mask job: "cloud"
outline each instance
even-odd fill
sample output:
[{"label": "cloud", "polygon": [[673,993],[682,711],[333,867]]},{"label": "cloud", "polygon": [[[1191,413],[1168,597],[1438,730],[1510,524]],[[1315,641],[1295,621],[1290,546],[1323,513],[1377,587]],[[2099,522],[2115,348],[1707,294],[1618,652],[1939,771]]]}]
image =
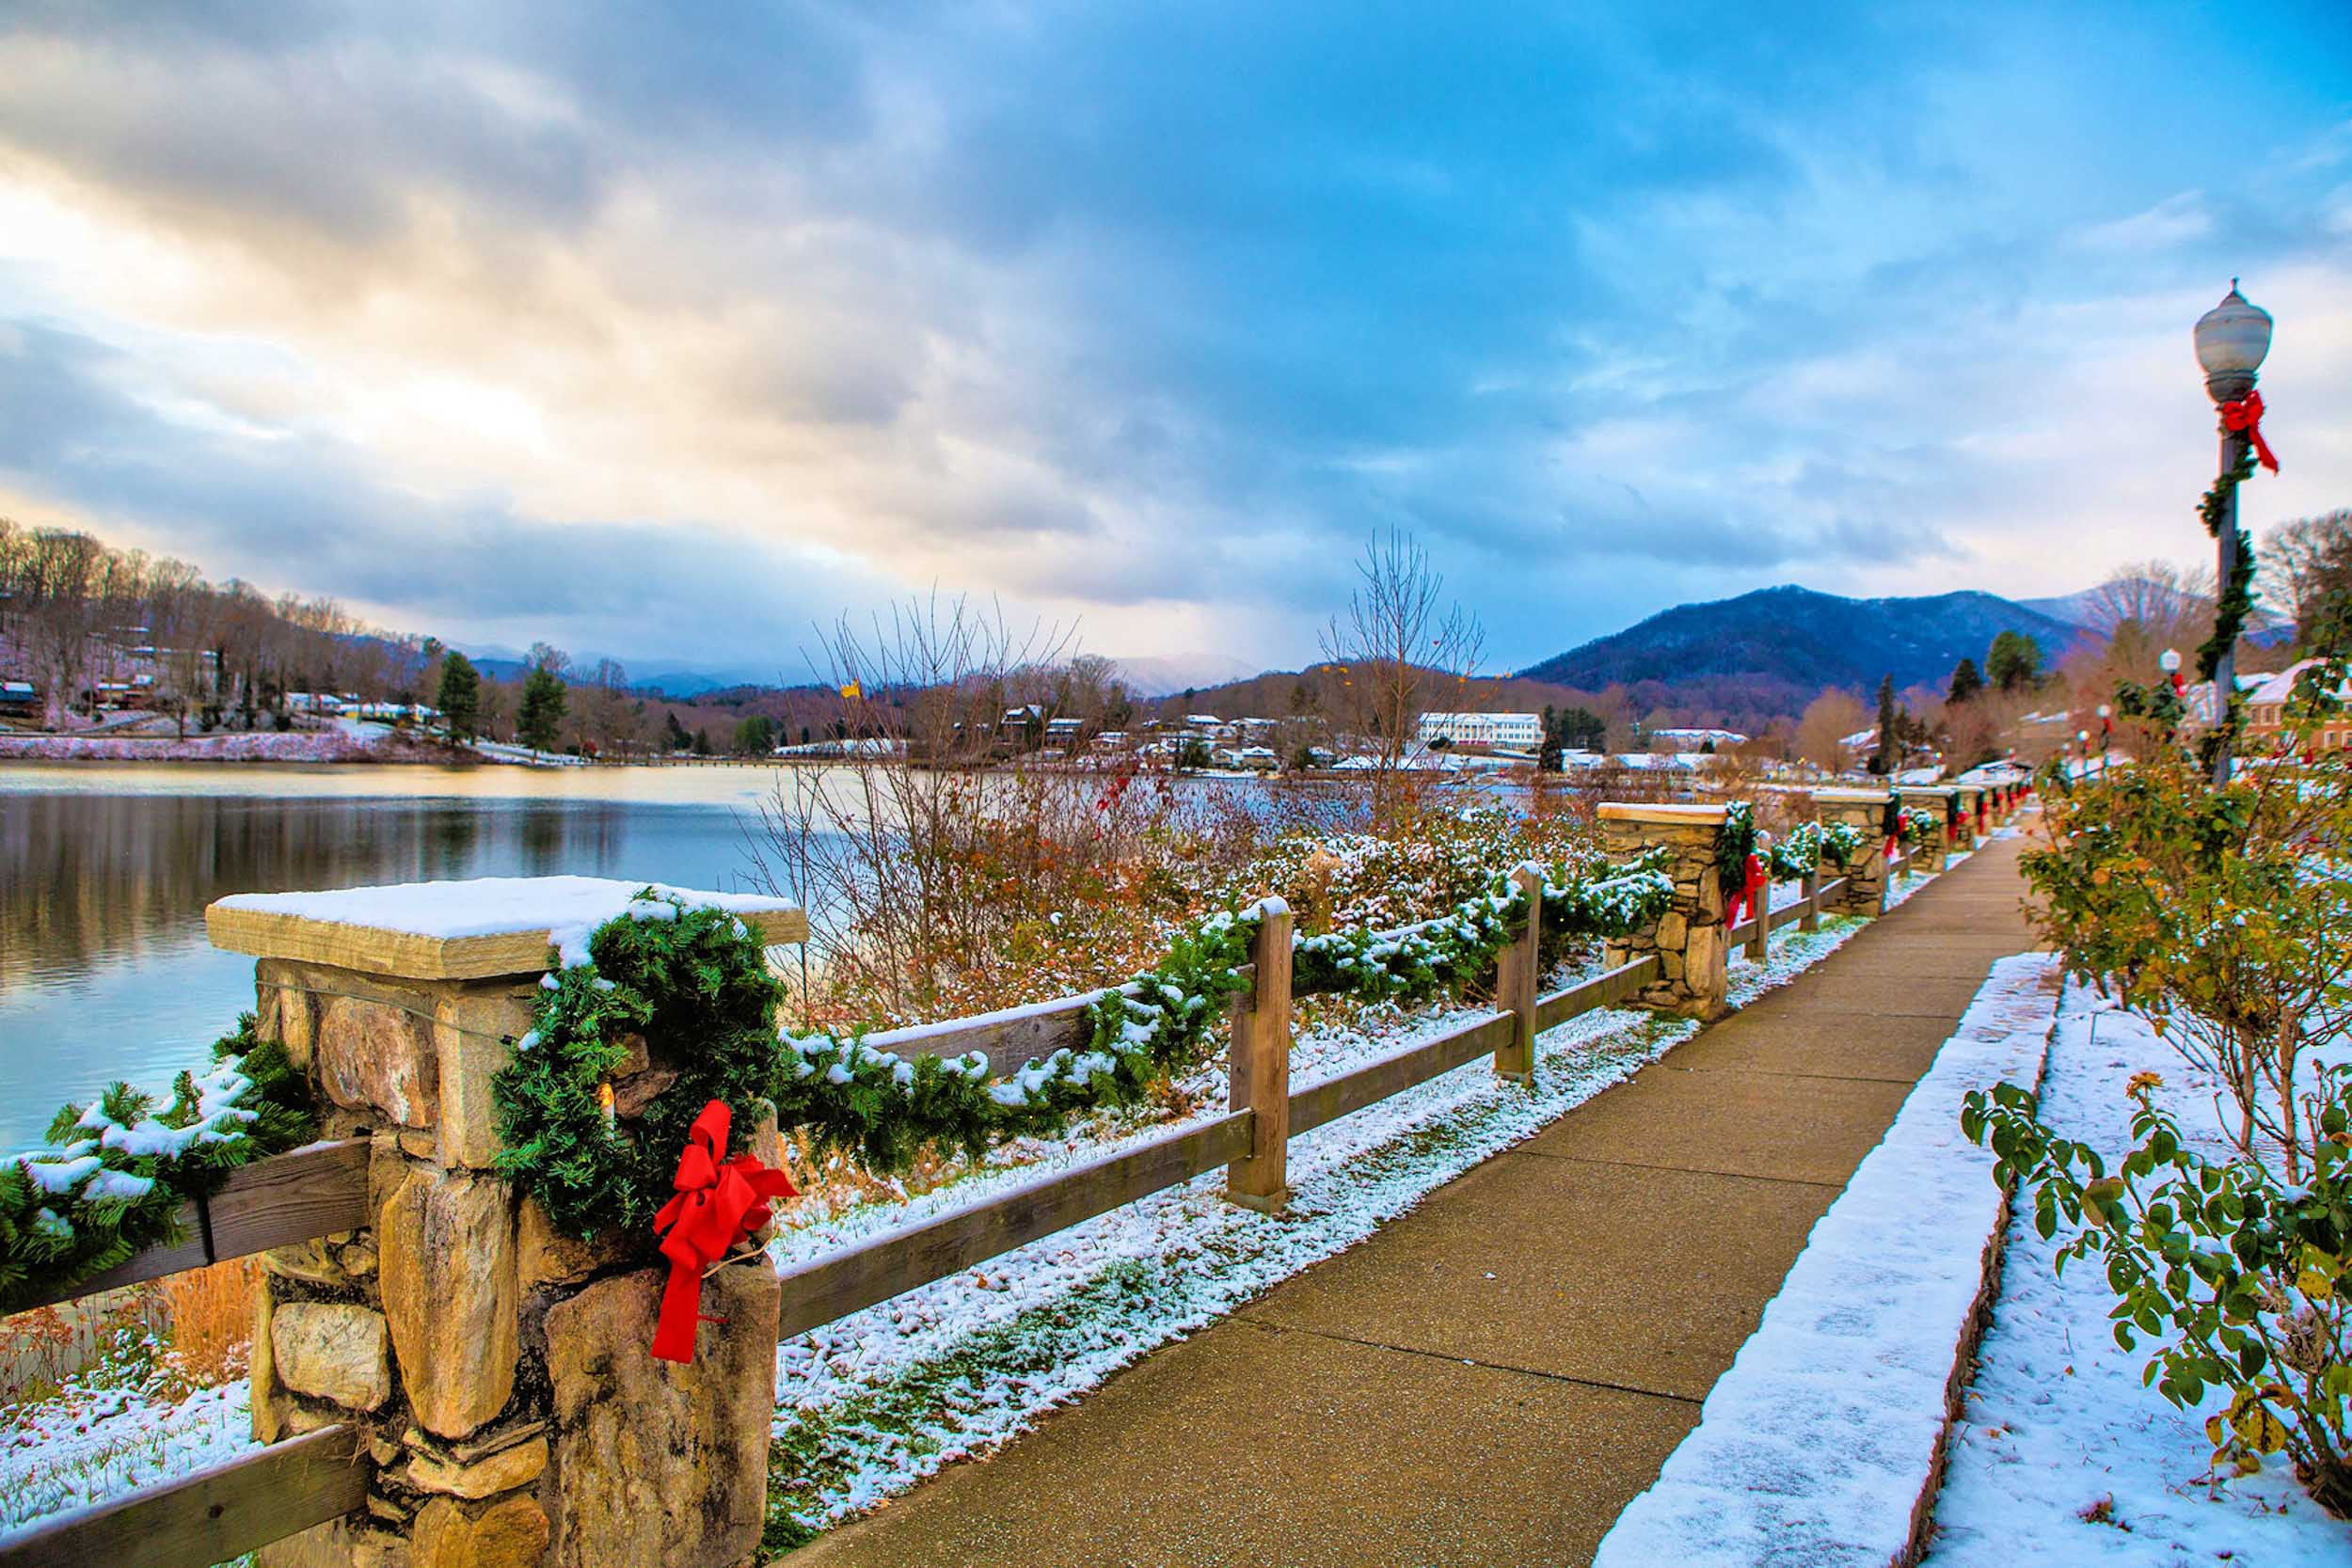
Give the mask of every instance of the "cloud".
[{"label": "cloud", "polygon": [[[1795,578],[1827,589],[2061,591],[2147,549],[2147,521],[2198,490],[2207,410],[2174,350],[2218,279],[2312,278],[2316,308],[2351,277],[2339,234],[2351,154],[2339,13],[2290,5],[2265,17],[2272,47],[2215,61],[2195,13],[2087,7],[2036,32],[2004,12],[1936,23],[1843,6],[1799,34],[1735,7],[1685,17],[1479,8],[755,5],[80,7],[51,0],[0,23],[0,318],[15,325],[0,456],[15,493],[277,585],[358,599],[455,633],[529,641],[535,614],[598,648],[734,661],[776,639],[773,609],[940,585],[996,594],[1131,654],[1224,645],[1299,660],[1372,529],[1413,528],[1487,616],[1500,655],[1522,664],[1681,598]],[[2196,86],[2263,101],[2268,147],[2224,143],[2177,112]],[[2317,386],[2304,414],[2352,428],[2352,394]],[[2314,444],[2311,486],[2352,484],[2331,445]]]}]

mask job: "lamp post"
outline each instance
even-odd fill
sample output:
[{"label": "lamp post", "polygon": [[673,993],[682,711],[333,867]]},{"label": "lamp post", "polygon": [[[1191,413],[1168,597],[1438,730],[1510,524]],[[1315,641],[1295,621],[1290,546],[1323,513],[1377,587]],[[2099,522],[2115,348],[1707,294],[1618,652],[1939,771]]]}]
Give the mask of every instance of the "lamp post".
[{"label": "lamp post", "polygon": [[[2193,332],[2195,353],[2205,374],[2208,392],[2217,406],[2242,402],[2253,391],[2259,369],[2271,344],[2273,317],[2244,299],[2233,277],[2232,289],[2221,303],[2199,319]],[[2217,606],[2227,602],[2232,591],[2237,550],[2237,507],[2234,485],[2226,485],[2224,510],[2217,534],[2218,559]],[[2226,733],[2235,691],[2233,647],[2220,647],[2214,683],[2217,721]],[[2234,473],[2244,452],[2247,436],[2224,424],[2220,441],[2221,473]],[[2214,781],[2219,786],[2230,783],[2233,760],[2227,744],[2217,749]]]}]

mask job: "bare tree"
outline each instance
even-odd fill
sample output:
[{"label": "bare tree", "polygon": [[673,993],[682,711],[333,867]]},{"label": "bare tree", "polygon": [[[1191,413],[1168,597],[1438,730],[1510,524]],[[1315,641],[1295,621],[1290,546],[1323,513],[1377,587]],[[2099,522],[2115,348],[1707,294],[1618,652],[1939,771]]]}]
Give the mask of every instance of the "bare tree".
[{"label": "bare tree", "polygon": [[1856,694],[1841,689],[1825,690],[1807,705],[1797,725],[1793,745],[1797,757],[1831,774],[1838,772],[1849,759],[1844,738],[1868,728],[1871,722],[1870,712]]},{"label": "bare tree", "polygon": [[2352,592],[2352,509],[2339,509],[2319,516],[2299,518],[2279,526],[2265,547],[2263,563],[2270,593],[2280,598],[2296,625],[2298,646],[2306,641],[2328,601]]},{"label": "bare tree", "polygon": [[1384,820],[1410,798],[1409,782],[1401,771],[1419,748],[1420,720],[1441,701],[1447,712],[1467,709],[1476,702],[1470,687],[1484,651],[1485,632],[1477,617],[1445,596],[1444,580],[1426,550],[1408,533],[1394,529],[1369,541],[1357,565],[1359,583],[1345,610],[1331,620],[1320,636],[1322,655],[1342,677],[1343,709],[1375,759],[1371,781],[1374,811]]}]

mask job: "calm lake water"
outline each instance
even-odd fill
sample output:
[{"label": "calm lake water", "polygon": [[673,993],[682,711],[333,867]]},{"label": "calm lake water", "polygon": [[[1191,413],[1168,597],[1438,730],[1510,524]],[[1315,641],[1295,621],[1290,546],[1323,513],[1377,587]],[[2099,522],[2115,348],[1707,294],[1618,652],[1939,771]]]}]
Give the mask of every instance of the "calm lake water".
[{"label": "calm lake water", "polygon": [[84,1101],[116,1078],[165,1091],[177,1069],[204,1063],[211,1044],[253,1005],[251,958],[215,951],[205,940],[202,912],[212,900],[238,892],[328,889],[365,884],[494,876],[583,874],[741,891],[750,866],[745,838],[773,781],[768,769],[739,767],[568,769],[28,764],[0,764],[0,1149],[37,1140],[62,1101]]}]

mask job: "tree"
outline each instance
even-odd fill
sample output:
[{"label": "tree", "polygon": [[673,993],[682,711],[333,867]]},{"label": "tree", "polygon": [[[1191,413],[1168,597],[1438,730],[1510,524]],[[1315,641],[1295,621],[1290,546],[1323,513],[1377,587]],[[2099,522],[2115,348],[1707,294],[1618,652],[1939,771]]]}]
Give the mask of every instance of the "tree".
[{"label": "tree", "polygon": [[1868,712],[1858,697],[1842,689],[1824,690],[1808,705],[1799,721],[1794,743],[1797,756],[1825,772],[1836,773],[1847,764],[1845,738],[1867,727]]},{"label": "tree", "polygon": [[701,727],[695,731],[692,741],[692,752],[698,756],[708,756],[713,754],[707,727]]},{"label": "tree", "polygon": [[734,737],[734,751],[739,755],[764,755],[772,751],[775,744],[773,721],[765,715],[752,715],[739,721]]},{"label": "tree", "polygon": [[666,732],[665,750],[674,753],[691,750],[692,739],[678,720],[675,711],[666,712]]},{"label": "tree", "polygon": [[2352,509],[2340,509],[2320,516],[2296,519],[2279,526],[2265,551],[2265,565],[2278,585],[2271,591],[2286,602],[2296,624],[2297,648],[2308,651],[2330,601],[2352,595]]},{"label": "tree", "polygon": [[478,732],[480,714],[480,679],[478,670],[465,655],[453,649],[446,653],[435,705],[440,709],[451,739],[460,742],[470,742]]},{"label": "tree", "polygon": [[1370,541],[1357,565],[1359,584],[1344,611],[1333,617],[1320,637],[1323,654],[1351,697],[1345,712],[1375,743],[1374,810],[1383,816],[1397,802],[1397,773],[1417,739],[1420,719],[1436,696],[1450,711],[1470,707],[1469,684],[1483,653],[1485,632],[1476,617],[1444,596],[1444,579],[1426,550],[1406,532],[1393,530]]},{"label": "tree", "polygon": [[1984,682],[1973,659],[1963,657],[1954,671],[1947,699],[1948,705],[1963,705],[1974,698],[1983,689]]},{"label": "tree", "polygon": [[2004,692],[2016,692],[2028,689],[2040,675],[2042,657],[2041,648],[2032,637],[2012,629],[2003,629],[1992,641],[1984,671],[1992,683]]},{"label": "tree", "polygon": [[568,702],[565,684],[548,662],[535,663],[526,676],[516,723],[517,740],[535,751],[551,750],[555,745]]},{"label": "tree", "polygon": [[1881,776],[1888,776],[1899,770],[1901,752],[1901,718],[1896,703],[1895,690],[1891,673],[1883,676],[1878,693],[1878,744],[1870,764],[1870,771]]}]

